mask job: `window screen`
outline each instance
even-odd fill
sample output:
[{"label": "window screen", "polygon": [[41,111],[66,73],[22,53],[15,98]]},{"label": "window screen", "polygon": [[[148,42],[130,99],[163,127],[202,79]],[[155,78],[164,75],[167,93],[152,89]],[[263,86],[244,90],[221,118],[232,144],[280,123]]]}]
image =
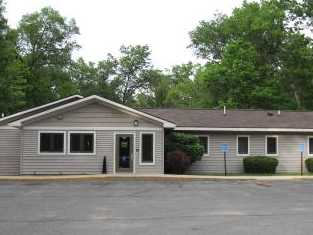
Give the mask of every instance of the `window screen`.
[{"label": "window screen", "polygon": [[204,154],[208,154],[208,137],[206,136],[200,136],[199,139],[200,144],[203,146],[204,150]]},{"label": "window screen", "polygon": [[64,133],[40,133],[40,152],[45,153],[63,153],[64,151]]},{"label": "window screen", "polygon": [[141,159],[143,163],[153,163],[154,159],[153,160],[154,156],[153,156],[154,154],[154,145],[153,147],[154,143],[152,142],[154,142],[153,138],[154,138],[153,134],[142,134],[142,144],[141,148],[142,154]]},{"label": "window screen", "polygon": [[277,138],[275,137],[267,137],[267,154],[277,154]]},{"label": "window screen", "polygon": [[247,136],[239,136],[238,139],[237,144],[238,142],[237,151],[238,149],[238,154],[241,155],[245,155],[249,154],[249,137]]},{"label": "window screen", "polygon": [[71,133],[70,136],[70,152],[73,153],[94,153],[94,134],[92,133]]}]

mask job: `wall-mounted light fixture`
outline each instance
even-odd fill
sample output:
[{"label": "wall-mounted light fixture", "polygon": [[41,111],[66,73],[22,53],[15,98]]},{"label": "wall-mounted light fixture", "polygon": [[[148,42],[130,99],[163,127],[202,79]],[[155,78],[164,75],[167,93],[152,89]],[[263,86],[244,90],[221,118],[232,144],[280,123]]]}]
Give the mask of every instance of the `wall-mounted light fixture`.
[{"label": "wall-mounted light fixture", "polygon": [[139,126],[139,121],[138,120],[134,120],[133,123],[133,124],[135,127]]}]

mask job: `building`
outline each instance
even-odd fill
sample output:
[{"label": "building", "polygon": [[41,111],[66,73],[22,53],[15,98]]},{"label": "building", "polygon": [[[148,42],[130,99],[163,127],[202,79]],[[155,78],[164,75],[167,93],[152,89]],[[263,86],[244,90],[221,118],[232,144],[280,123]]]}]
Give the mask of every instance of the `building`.
[{"label": "building", "polygon": [[187,132],[199,136],[201,142],[205,148],[205,154],[201,161],[195,162],[192,166],[189,173],[222,173],[224,169],[223,158],[223,153],[220,148],[221,143],[230,146],[227,155],[228,172],[239,173],[243,171],[242,160],[244,156],[263,155],[273,156],[279,159],[278,172],[296,172],[300,170],[300,146],[305,145],[304,158],[313,155],[313,112],[272,111],[250,110],[226,110],[188,109],[134,109],[111,101],[98,96],[90,96],[85,98],[76,95],[70,97],[8,116],[0,119],[0,175],[61,174],[98,174],[103,172],[105,159],[107,173],[112,174],[126,173],[143,174],[164,174],[164,135],[172,131]]}]

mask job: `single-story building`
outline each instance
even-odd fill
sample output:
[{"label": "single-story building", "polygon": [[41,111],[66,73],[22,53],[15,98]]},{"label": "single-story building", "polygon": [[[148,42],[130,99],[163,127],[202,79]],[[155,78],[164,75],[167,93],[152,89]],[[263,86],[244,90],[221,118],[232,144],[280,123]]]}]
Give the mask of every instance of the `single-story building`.
[{"label": "single-story building", "polygon": [[223,153],[220,148],[221,143],[230,146],[227,155],[227,164],[228,172],[239,173],[243,171],[242,160],[244,156],[263,155],[272,156],[279,159],[278,172],[298,172],[300,168],[300,146],[305,145],[304,158],[313,156],[313,112],[248,110],[184,109],[134,109],[103,98],[98,96],[83,97],[77,95],[17,113],[0,119],[0,175],[63,174],[98,174],[103,172],[105,162],[106,173],[113,174],[125,173],[144,174],[164,174],[164,136],[171,131],[191,133],[198,136],[205,149],[205,153],[201,160],[194,163],[188,173],[222,173],[224,170]]}]

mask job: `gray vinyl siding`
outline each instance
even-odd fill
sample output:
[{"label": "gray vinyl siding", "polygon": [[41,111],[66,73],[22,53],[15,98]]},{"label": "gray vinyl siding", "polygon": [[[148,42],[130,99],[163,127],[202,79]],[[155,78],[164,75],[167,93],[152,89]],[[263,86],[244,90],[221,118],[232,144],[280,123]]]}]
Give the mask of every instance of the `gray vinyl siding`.
[{"label": "gray vinyl siding", "polygon": [[17,175],[19,174],[20,154],[20,131],[17,129],[0,129],[0,175]]},{"label": "gray vinyl siding", "polygon": [[[21,174],[27,175],[34,174],[98,174],[102,173],[103,161],[104,156],[106,157],[107,171],[108,175],[113,173],[114,147],[114,133],[130,133],[127,131],[114,131],[104,130],[96,131],[96,155],[70,155],[66,153],[65,155],[50,155],[38,154],[38,131],[34,130],[25,130],[23,134],[24,139],[23,146],[23,153],[21,169]],[[135,168],[136,173],[141,174],[161,174],[164,172],[163,167],[163,130],[155,131],[156,141],[156,146],[155,156],[156,158],[155,165],[151,166],[141,166],[139,163],[140,131],[133,132],[136,134],[136,140],[135,147],[136,145],[135,157],[136,161]],[[66,130],[66,137],[68,132]]]},{"label": "gray vinyl siding", "polygon": [[[27,175],[34,174],[97,174],[102,173],[103,161],[104,156],[106,157],[107,173],[112,174],[114,167],[114,133],[136,133],[135,152],[135,157],[136,161],[135,168],[136,173],[140,174],[149,173],[161,174],[164,172],[163,167],[163,129],[160,124],[156,124],[132,115],[126,114],[98,104],[90,104],[81,108],[62,114],[62,118],[54,117],[39,121],[27,126],[35,129],[25,129],[23,132],[23,150],[21,166],[21,174]],[[68,142],[68,132],[71,127],[75,128],[75,131],[79,131],[79,128],[83,128],[83,131],[88,131],[89,126],[91,131],[95,128],[99,128],[104,127],[109,129],[107,130],[96,130],[96,155],[71,155],[67,153],[67,142],[65,146],[66,153],[58,155],[47,155],[38,153],[38,131],[35,127],[40,127],[40,131],[44,131],[47,126],[47,132],[52,129],[59,131],[66,131],[65,137]],[[151,131],[151,127],[155,133],[156,139],[156,158],[155,165],[151,166],[141,166],[139,163],[140,131]],[[139,120],[139,126],[140,130],[133,131],[133,120]],[[121,127],[126,130],[114,130],[114,128],[119,128]]]},{"label": "gray vinyl siding", "polygon": [[[210,150],[209,155],[203,156],[201,161],[193,163],[188,173],[193,174],[205,174],[224,173],[224,167],[223,154],[220,149],[219,145],[223,143],[229,144],[229,151],[227,154],[227,169],[229,173],[243,173],[243,156],[237,156],[236,151],[237,151],[236,142],[237,134],[213,133],[211,134],[207,134],[210,138]],[[259,134],[249,133],[250,139],[250,156],[265,156],[265,135],[274,135],[278,136],[278,149],[279,153],[278,156],[272,156],[279,160],[279,164],[276,172],[300,172],[300,154],[299,145],[303,143],[305,144],[304,158],[308,158],[307,145],[307,139],[309,135],[295,134]]]},{"label": "gray vinyl siding", "polygon": [[63,114],[59,114],[54,117],[52,117],[36,122],[31,125],[42,127],[79,127],[83,126],[86,127],[133,127],[133,120],[139,120],[139,127],[149,127],[162,126],[159,124],[153,123],[144,119],[124,113],[120,111],[101,105],[97,104],[90,104],[83,107],[67,112]]}]

